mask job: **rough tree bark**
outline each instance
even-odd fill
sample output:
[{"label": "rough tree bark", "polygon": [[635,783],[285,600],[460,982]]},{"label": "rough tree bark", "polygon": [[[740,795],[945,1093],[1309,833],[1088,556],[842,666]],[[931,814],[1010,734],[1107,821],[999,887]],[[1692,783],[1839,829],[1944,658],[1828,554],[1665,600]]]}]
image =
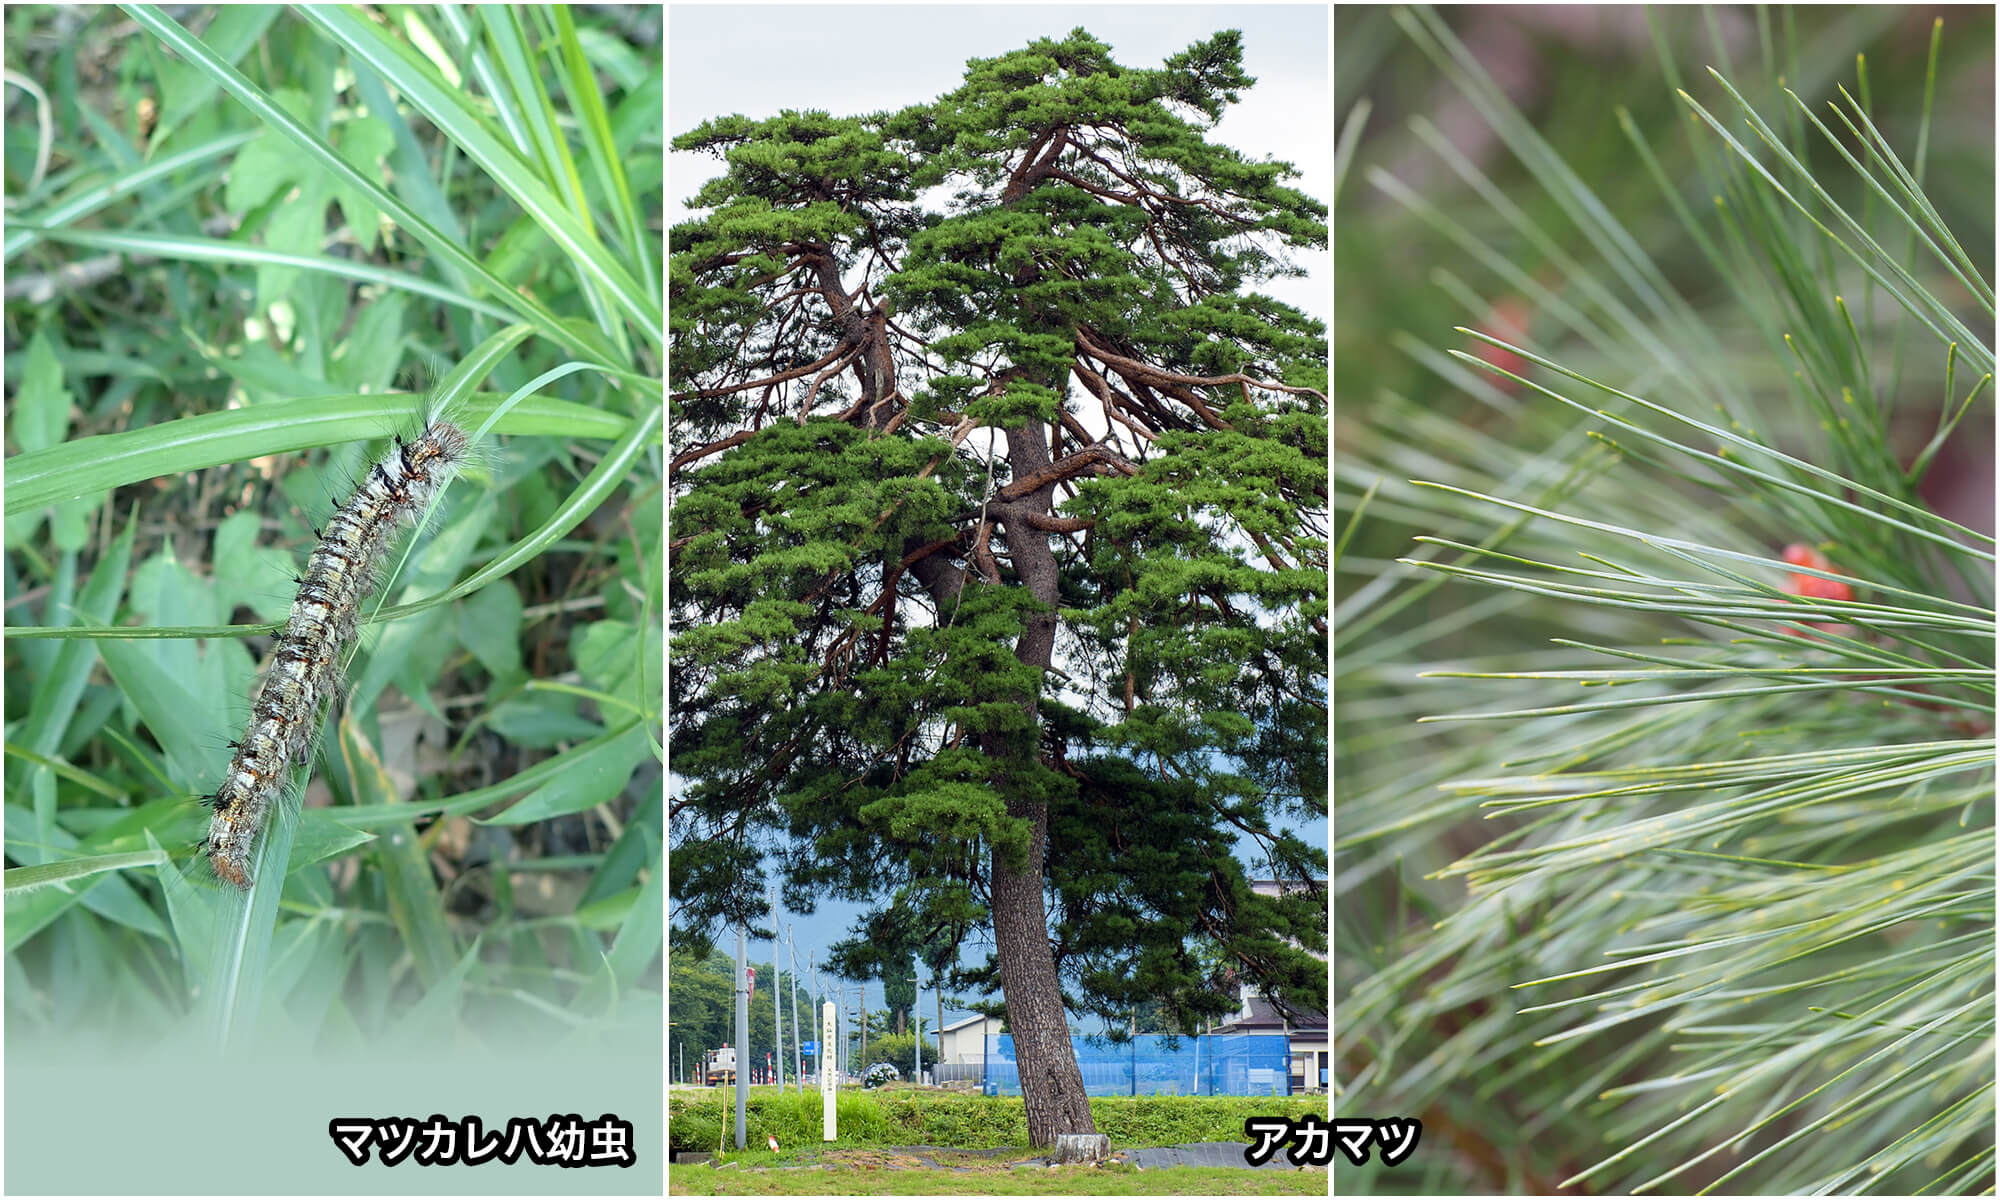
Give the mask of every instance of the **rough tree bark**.
[{"label": "rough tree bark", "polygon": [[[1042,800],[1007,792],[1008,815],[1028,821],[1031,834],[1027,860],[1017,869],[996,849],[992,860],[991,889],[997,960],[1020,1072],[1031,1145],[1052,1145],[1058,1135],[1097,1132],[1069,1037],[1067,1014],[1049,940],[1044,873],[1048,813]],[[1051,666],[1059,600],[1057,564],[1045,532],[1035,529],[1029,518],[1050,513],[1055,482],[1051,480],[1025,496],[994,506],[994,515],[1005,530],[1016,573],[1043,609],[1029,617],[1015,649],[1020,662],[1046,671]],[[1007,430],[1009,464],[1015,479],[1034,479],[1051,468],[1045,429],[1033,419]],[[1038,700],[1032,694],[1023,700],[1032,722],[1038,716]],[[999,758],[1007,748],[994,743],[987,751]]]}]

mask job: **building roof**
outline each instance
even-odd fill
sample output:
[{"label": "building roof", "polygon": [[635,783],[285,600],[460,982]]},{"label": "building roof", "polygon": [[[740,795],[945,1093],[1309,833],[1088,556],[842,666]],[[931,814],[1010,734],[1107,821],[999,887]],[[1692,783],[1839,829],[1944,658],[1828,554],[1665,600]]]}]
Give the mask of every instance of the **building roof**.
[{"label": "building roof", "polygon": [[983,1021],[1001,1021],[1000,1017],[989,1017],[979,1014],[975,1014],[942,1026],[942,1032],[951,1033],[966,1027],[977,1024]]},{"label": "building roof", "polygon": [[[1284,891],[1298,891],[1303,890],[1298,881],[1286,881],[1282,883],[1275,879],[1250,879],[1253,891],[1262,895],[1277,895]],[[1314,881],[1316,887],[1323,889],[1327,886],[1327,880],[1322,878]]]},{"label": "building roof", "polygon": [[1292,1037],[1325,1037],[1327,1028],[1324,1016],[1319,1016],[1316,1020],[1285,1022],[1274,1015],[1261,1012],[1246,1020],[1238,1020],[1217,1024],[1209,1031],[1213,1034],[1276,1034],[1289,1032]]}]

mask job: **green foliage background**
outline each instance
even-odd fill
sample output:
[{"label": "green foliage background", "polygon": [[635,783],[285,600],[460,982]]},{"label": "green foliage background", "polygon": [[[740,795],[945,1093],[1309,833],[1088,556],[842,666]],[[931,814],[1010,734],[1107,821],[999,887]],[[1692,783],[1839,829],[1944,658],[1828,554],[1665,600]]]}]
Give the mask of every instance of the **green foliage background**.
[{"label": "green foliage background", "polygon": [[[245,1022],[257,1007],[315,1050],[457,1044],[531,1027],[584,1044],[659,1025],[663,831],[658,738],[662,628],[659,25],[638,12],[579,19],[563,8],[222,8],[195,13],[192,31],[158,9],[9,7],[7,205],[7,1018],[10,1048],[69,1046],[59,1035],[150,1038],[223,1004]],[[484,463],[451,489],[364,633],[343,706],[328,722],[305,808],[247,905],[182,878],[206,815],[192,799],[215,785],[248,706],[259,648],[291,603],[290,569],[374,454],[421,417],[419,397],[393,391],[409,363],[433,364],[473,422],[520,394],[488,436]],[[230,946],[230,974],[216,972],[210,944]]]}]

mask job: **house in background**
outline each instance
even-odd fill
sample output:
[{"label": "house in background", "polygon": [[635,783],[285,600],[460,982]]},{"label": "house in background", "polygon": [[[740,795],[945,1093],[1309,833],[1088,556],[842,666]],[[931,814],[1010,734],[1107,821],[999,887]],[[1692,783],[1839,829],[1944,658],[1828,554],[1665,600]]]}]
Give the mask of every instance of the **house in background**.
[{"label": "house in background", "polygon": [[939,1036],[939,1049],[936,1057],[927,1059],[927,1069],[939,1083],[955,1080],[979,1081],[982,1075],[985,1058],[985,1038],[1001,1036],[1004,1023],[1002,1019],[975,1014],[943,1026]]},{"label": "house in background", "polygon": [[[1282,1034],[1288,1038],[1291,1062],[1291,1093],[1327,1092],[1330,1051],[1326,1013],[1300,1009],[1288,1009],[1260,995],[1252,984],[1242,981],[1238,986],[1241,1006],[1236,1016],[1209,1029],[1213,1034]],[[1263,895],[1278,895],[1280,884],[1274,880],[1252,880],[1253,891]]]},{"label": "house in background", "polygon": [[[1240,1034],[1281,1035],[1287,1039],[1290,1067],[1290,1094],[1325,1093],[1329,1087],[1330,1049],[1326,1013],[1285,1007],[1262,996],[1250,982],[1238,983],[1239,1010],[1230,1020],[1210,1027],[1206,1032],[1219,1035]],[[1004,1020],[975,1014],[942,1026],[936,1056],[926,1056],[926,1071],[939,1083],[955,1080],[984,1082],[986,1038],[1002,1036]],[[1277,880],[1252,880],[1252,889],[1260,895],[1277,895],[1281,886]],[[1323,891],[1327,881],[1318,880],[1318,885]]]}]

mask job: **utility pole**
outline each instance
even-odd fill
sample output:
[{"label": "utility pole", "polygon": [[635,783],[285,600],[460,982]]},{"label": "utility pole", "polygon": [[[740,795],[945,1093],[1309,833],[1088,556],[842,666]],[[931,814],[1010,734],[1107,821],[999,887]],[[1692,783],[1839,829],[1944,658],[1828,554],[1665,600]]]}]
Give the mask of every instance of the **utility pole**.
[{"label": "utility pole", "polygon": [[[1286,1040],[1286,1051],[1284,1076],[1285,1094],[1290,1095],[1290,1080],[1292,1056],[1289,1023],[1289,1011],[1282,1004],[1278,1005],[1281,1018],[1281,1027]],[[1274,1090],[1273,1095],[1279,1094]]]},{"label": "utility pole", "polygon": [[781,989],[777,955],[778,895],[777,885],[773,881],[770,892],[773,929],[771,944],[772,954],[773,985],[771,991],[773,997],[775,1045],[774,1065],[776,1074],[775,1081],[781,1094],[783,1085],[783,1043]]},{"label": "utility pole", "polygon": [[[811,994],[813,998],[813,1005],[816,1011],[825,1003],[826,997],[820,985],[820,980],[814,960],[816,952],[809,950],[808,961],[809,971],[812,977]],[[818,1046],[818,1056],[822,1064],[829,1049],[826,1038],[821,1037]]]},{"label": "utility pole", "polygon": [[786,929],[786,941],[792,976],[791,1000],[794,1023],[795,1078],[800,1095],[804,1095],[802,1036],[802,1027],[799,1023],[797,1009],[798,976],[792,926],[787,922]]},{"label": "utility pole", "polygon": [[746,1144],[747,1118],[749,1028],[749,999],[747,981],[747,931],[739,924],[734,987],[736,1040],[737,1049],[735,1077],[735,1143],[738,1150],[744,1149]]},{"label": "utility pole", "polygon": [[867,1065],[866,1040],[868,1029],[868,1013],[866,1007],[865,993],[866,981],[864,980],[857,986],[857,1003],[859,1008],[860,1042],[860,1050],[862,1069],[865,1070]]},{"label": "utility pole", "polygon": [[910,1000],[910,1018],[916,1021],[916,1082],[924,1082],[924,980],[913,955],[910,959],[910,982],[916,985],[916,996]]}]

